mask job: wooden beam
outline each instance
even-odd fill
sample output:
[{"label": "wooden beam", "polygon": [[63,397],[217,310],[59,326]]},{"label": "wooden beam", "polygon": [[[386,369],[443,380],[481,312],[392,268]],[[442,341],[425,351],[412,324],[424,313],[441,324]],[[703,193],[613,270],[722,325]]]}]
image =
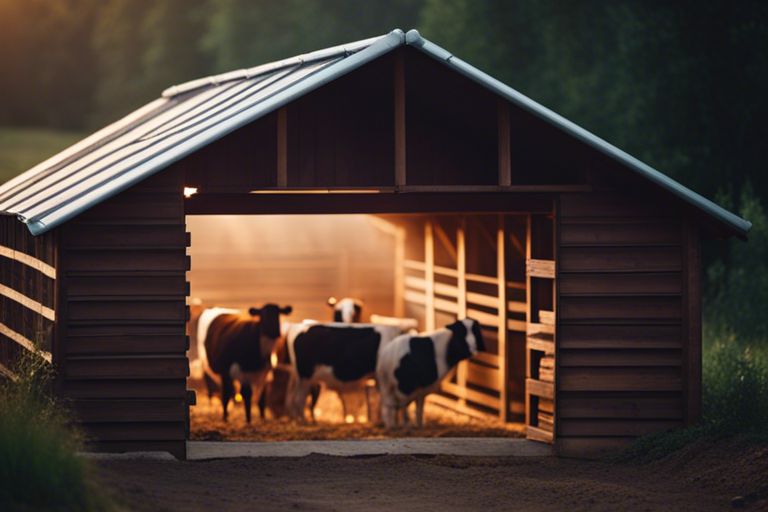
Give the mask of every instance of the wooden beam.
[{"label": "wooden beam", "polygon": [[[467,290],[466,267],[466,241],[465,237],[466,227],[466,217],[461,217],[457,228],[456,237],[457,286],[457,318],[460,319],[467,317],[467,299],[468,295]],[[468,370],[468,361],[464,360],[459,363],[457,371],[457,385],[466,389]],[[462,395],[458,400],[462,406],[466,404],[466,398]]]},{"label": "wooden beam", "polygon": [[448,252],[451,258],[455,262],[457,262],[457,250],[454,246],[452,242],[445,231],[439,223],[435,223],[434,226],[437,237]]},{"label": "wooden beam", "polygon": [[401,51],[395,53],[394,74],[394,131],[395,145],[394,149],[395,153],[395,186],[400,187],[406,185],[406,97],[404,53]]},{"label": "wooden beam", "polygon": [[499,213],[497,227],[497,274],[498,302],[497,306],[498,316],[498,341],[499,363],[499,418],[505,422],[512,420],[509,413],[509,352],[507,330],[508,317],[506,277],[507,272],[506,265],[506,228],[504,215]]},{"label": "wooden beam", "polygon": [[509,103],[503,99],[498,99],[498,166],[499,180],[498,182],[500,186],[507,186],[511,185],[511,160],[510,137],[510,118]]},{"label": "wooden beam", "polygon": [[425,292],[425,327],[427,331],[431,331],[435,329],[435,324],[436,320],[435,315],[434,278],[434,243],[433,224],[431,220],[425,221],[424,232],[425,256],[425,279],[426,283]]},{"label": "wooden beam", "polygon": [[2,256],[17,261],[38,271],[50,278],[55,279],[56,277],[56,271],[54,267],[38,259],[23,252],[4,246],[0,246],[0,256]]},{"label": "wooden beam", "polygon": [[402,227],[397,226],[395,234],[395,275],[394,284],[395,288],[394,293],[394,312],[396,317],[403,317],[405,314],[405,301],[404,297],[405,289],[405,276],[406,244],[406,230]]},{"label": "wooden beam", "polygon": [[683,221],[683,253],[685,257],[683,277],[684,331],[684,372],[685,406],[684,417],[686,425],[692,425],[698,421],[701,413],[702,383],[702,361],[701,284],[701,257],[700,234],[696,226],[691,222]]},{"label": "wooden beam", "polygon": [[288,164],[288,150],[287,117],[287,107],[283,107],[278,110],[277,117],[277,176],[276,185],[280,188],[285,188],[288,184],[287,176],[288,172],[287,168]]}]

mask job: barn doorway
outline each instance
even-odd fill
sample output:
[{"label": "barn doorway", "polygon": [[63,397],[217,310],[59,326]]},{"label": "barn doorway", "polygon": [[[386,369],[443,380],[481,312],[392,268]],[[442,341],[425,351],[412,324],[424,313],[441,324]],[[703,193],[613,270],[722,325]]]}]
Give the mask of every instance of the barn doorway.
[{"label": "barn doorway", "polygon": [[[419,214],[231,215],[187,215],[187,229],[191,234],[191,269],[188,274],[190,285],[190,376],[189,389],[197,390],[197,400],[190,413],[190,440],[269,440],[366,438],[388,436],[525,436],[526,390],[526,317],[528,306],[526,267],[526,245],[531,216],[489,213],[477,214]],[[363,323],[383,317],[415,320],[419,331],[432,330],[452,322],[459,316],[469,316],[481,322],[488,351],[460,364],[438,393],[430,396],[425,414],[426,426],[421,431],[413,427],[387,432],[376,424],[377,414],[368,420],[369,406],[377,407],[375,397],[364,397],[354,412],[342,413],[341,402],[334,392],[322,392],[316,410],[317,424],[297,425],[268,408],[266,421],[259,420],[257,412],[251,425],[245,423],[242,403],[229,404],[230,421],[222,422],[220,399],[208,399],[197,364],[196,321],[204,308],[218,306],[242,309],[268,302],[291,305],[295,311],[285,320],[296,323],[308,319],[330,322],[332,313],[326,302],[330,296],[359,298],[364,302]],[[538,307],[552,310],[551,299]]]}]

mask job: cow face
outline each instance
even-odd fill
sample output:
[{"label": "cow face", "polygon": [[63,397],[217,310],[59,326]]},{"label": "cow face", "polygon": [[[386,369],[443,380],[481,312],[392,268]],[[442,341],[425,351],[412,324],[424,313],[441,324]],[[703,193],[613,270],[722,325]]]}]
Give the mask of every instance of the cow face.
[{"label": "cow face", "polygon": [[[452,333],[451,345],[454,347],[453,351],[463,352],[467,352],[466,357],[470,357],[478,352],[485,351],[485,345],[479,322],[469,318],[467,318],[446,326]],[[460,346],[461,350],[458,350]]]},{"label": "cow face", "polygon": [[330,297],[327,303],[334,311],[333,322],[350,323],[358,323],[361,321],[361,317],[363,302],[357,299],[349,298],[345,298],[338,300],[334,297]]},{"label": "cow face", "polygon": [[261,321],[261,331],[262,335],[272,339],[276,339],[280,337],[280,314],[289,315],[292,311],[292,307],[288,306],[280,307],[274,304],[266,304],[260,308],[250,308],[248,313],[252,316],[259,316]]}]

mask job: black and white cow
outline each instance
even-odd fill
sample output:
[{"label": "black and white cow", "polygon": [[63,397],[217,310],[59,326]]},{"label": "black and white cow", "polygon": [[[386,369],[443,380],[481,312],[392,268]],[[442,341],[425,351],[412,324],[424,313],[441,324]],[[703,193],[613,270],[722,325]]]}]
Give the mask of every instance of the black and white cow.
[{"label": "black and white cow", "polygon": [[381,349],[377,365],[377,382],[381,397],[381,415],[386,427],[390,428],[395,425],[398,409],[405,410],[412,401],[416,401],[416,420],[419,427],[423,425],[424,400],[427,395],[438,390],[442,380],[459,362],[485,350],[484,342],[479,323],[471,319],[463,319],[430,333],[400,335]]},{"label": "black and white cow", "polygon": [[[221,387],[224,422],[228,419],[228,403],[235,395],[234,382],[239,382],[244,402],[247,422],[251,422],[251,400],[253,396],[260,397],[267,377],[272,368],[272,356],[276,351],[278,341],[281,337],[280,314],[289,314],[292,310],[291,306],[280,307],[273,304],[267,304],[260,308],[250,308],[247,313],[235,309],[213,308],[204,310],[200,316],[198,324],[198,352],[209,393],[217,386]],[[264,417],[263,402],[260,401],[261,418]]]},{"label": "black and white cow", "polygon": [[362,310],[364,303],[358,299],[347,297],[337,300],[336,297],[330,297],[327,302],[330,307],[333,308],[333,321],[343,323],[360,323],[362,318]]},{"label": "black and white cow", "polygon": [[290,324],[286,336],[286,346],[293,374],[290,388],[287,394],[287,408],[292,418],[303,420],[307,396],[315,385],[322,383],[327,387],[342,394],[346,391],[358,391],[364,387],[365,380],[374,376],[380,351],[402,331],[397,327],[366,324],[317,323],[311,324]]}]

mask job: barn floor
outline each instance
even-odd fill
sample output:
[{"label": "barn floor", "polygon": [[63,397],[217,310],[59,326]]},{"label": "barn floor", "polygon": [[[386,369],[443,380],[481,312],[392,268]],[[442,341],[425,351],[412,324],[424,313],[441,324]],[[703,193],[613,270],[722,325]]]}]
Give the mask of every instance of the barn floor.
[{"label": "barn floor", "polygon": [[521,423],[504,424],[494,418],[480,419],[457,413],[429,403],[425,407],[425,426],[420,429],[413,426],[402,426],[388,431],[381,426],[362,422],[346,423],[342,415],[341,403],[335,393],[323,391],[316,407],[317,423],[298,424],[285,418],[275,419],[268,418],[262,421],[258,416],[258,409],[255,404],[252,410],[254,417],[250,425],[246,424],[243,404],[229,404],[229,420],[226,424],[222,419],[221,402],[215,397],[210,402],[204,392],[198,390],[197,405],[190,408],[190,439],[212,441],[274,441],[307,440],[372,439],[381,439],[397,437],[523,437],[523,427]]}]

